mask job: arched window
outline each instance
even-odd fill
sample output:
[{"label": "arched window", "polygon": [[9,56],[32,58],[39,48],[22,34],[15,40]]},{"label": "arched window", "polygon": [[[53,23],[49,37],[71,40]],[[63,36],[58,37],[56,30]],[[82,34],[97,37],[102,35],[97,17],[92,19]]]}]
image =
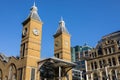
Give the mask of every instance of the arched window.
[{"label": "arched window", "polygon": [[97,73],[94,73],[93,76],[93,80],[98,80],[98,76],[99,77]]},{"label": "arched window", "polygon": [[99,65],[101,69],[102,67],[102,61],[99,61]]},{"label": "arched window", "polygon": [[111,71],[112,75],[112,80],[116,80],[115,70],[113,70]]},{"label": "arched window", "polygon": [[13,65],[10,65],[9,70],[9,75],[8,80],[16,80],[16,73],[17,71],[15,65],[11,64]]},{"label": "arched window", "polygon": [[118,57],[119,65],[120,63],[120,54]]},{"label": "arched window", "polygon": [[108,60],[109,66],[113,66],[112,65],[110,57]]},{"label": "arched window", "polygon": [[113,65],[116,65],[116,62],[114,56],[112,59]]},{"label": "arched window", "polygon": [[106,73],[104,72],[102,72],[102,80],[106,80],[107,76],[106,78]]},{"label": "arched window", "polygon": [[97,53],[96,52],[94,53],[95,57],[97,57]]},{"label": "arched window", "polygon": [[98,63],[94,62],[95,69],[97,69],[97,64]]},{"label": "arched window", "polygon": [[103,55],[102,48],[100,46],[98,49],[98,55]]},{"label": "arched window", "polygon": [[0,68],[0,80],[2,80],[2,70]]},{"label": "arched window", "polygon": [[91,62],[91,70],[93,70],[94,69],[93,62]]},{"label": "arched window", "polygon": [[106,64],[106,60],[104,58],[102,64]]}]

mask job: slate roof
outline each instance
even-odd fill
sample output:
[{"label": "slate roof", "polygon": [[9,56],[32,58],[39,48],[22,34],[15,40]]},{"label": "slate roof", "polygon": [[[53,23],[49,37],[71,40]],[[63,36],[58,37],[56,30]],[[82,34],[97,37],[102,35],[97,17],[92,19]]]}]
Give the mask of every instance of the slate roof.
[{"label": "slate roof", "polygon": [[9,57],[6,57],[4,54],[0,53],[0,60],[4,62],[8,62],[9,61]]},{"label": "slate roof", "polygon": [[55,34],[59,34],[63,32],[69,34],[69,33],[65,25],[65,23],[62,17],[60,21],[59,20],[59,25],[57,30]]}]

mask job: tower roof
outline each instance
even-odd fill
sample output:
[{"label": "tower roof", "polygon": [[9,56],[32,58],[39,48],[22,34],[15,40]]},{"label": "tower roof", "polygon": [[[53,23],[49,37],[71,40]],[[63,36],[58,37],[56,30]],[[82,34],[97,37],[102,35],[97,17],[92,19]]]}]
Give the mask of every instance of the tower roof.
[{"label": "tower roof", "polygon": [[69,34],[69,33],[65,25],[65,23],[62,17],[61,18],[60,22],[59,20],[59,25],[56,33],[54,34],[59,34],[63,32]]},{"label": "tower roof", "polygon": [[35,4],[35,1],[32,7],[31,7],[29,16],[27,18],[23,23],[24,25],[29,19],[33,19],[36,20],[41,21],[41,20],[38,14],[38,9]]},{"label": "tower roof", "polygon": [[31,11],[28,18],[31,18],[36,20],[41,21],[40,17],[39,16],[37,11],[39,10],[37,8],[34,1],[34,4],[30,10],[31,10]]}]

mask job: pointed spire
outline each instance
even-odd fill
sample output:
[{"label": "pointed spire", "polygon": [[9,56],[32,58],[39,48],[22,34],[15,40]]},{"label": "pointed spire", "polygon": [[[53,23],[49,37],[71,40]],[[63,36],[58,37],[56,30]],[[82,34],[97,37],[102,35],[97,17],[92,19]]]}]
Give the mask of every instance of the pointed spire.
[{"label": "pointed spire", "polygon": [[34,5],[32,6],[35,6],[35,0],[34,1]]},{"label": "pointed spire", "polygon": [[40,21],[41,21],[41,20],[38,14],[38,10],[35,3],[35,0],[34,1],[32,8],[29,10],[31,10],[29,15],[27,19],[30,18]]},{"label": "pointed spire", "polygon": [[61,15],[61,21],[63,21],[63,17]]},{"label": "pointed spire", "polygon": [[56,34],[58,34],[63,32],[69,34],[69,33],[66,28],[65,25],[65,23],[62,16],[61,19],[59,22],[59,26],[57,30]]}]

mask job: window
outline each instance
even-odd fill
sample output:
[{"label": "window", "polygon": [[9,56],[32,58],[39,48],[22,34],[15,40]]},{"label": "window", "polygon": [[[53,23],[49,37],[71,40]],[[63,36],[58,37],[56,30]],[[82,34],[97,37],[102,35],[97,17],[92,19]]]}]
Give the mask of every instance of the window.
[{"label": "window", "polygon": [[11,64],[9,68],[9,74],[8,72],[9,76],[8,74],[8,80],[16,80],[16,72],[17,74],[16,66],[13,64]]},{"label": "window", "polygon": [[117,41],[118,46],[120,46],[120,40]]},{"label": "window", "polygon": [[115,51],[115,47],[114,46],[112,47],[111,48],[112,53],[116,52]]},{"label": "window", "polygon": [[105,62],[104,58],[102,64],[106,64],[106,60]]},{"label": "window", "polygon": [[85,51],[85,56],[88,56],[88,51]]},{"label": "window", "polygon": [[97,53],[95,51],[94,55],[95,53],[95,57],[97,57]]},{"label": "window", "polygon": [[25,42],[22,46],[22,57],[24,57],[25,53]]},{"label": "window", "polygon": [[102,80],[106,80],[106,73],[104,72],[102,72]]},{"label": "window", "polygon": [[119,51],[120,49],[120,40],[117,41],[118,47]]},{"label": "window", "polygon": [[94,54],[95,53],[92,53],[93,59],[95,57]]},{"label": "window", "polygon": [[94,73],[93,76],[93,80],[98,80],[98,76],[99,77],[97,73]]},{"label": "window", "polygon": [[118,59],[120,65],[120,56],[118,56]]},{"label": "window", "polygon": [[98,55],[103,55],[102,48],[100,46],[98,49]]},{"label": "window", "polygon": [[33,67],[31,70],[31,80],[35,80],[35,69]]},{"label": "window", "polygon": [[97,69],[97,64],[98,63],[94,62],[95,69]]},{"label": "window", "polygon": [[105,54],[107,54],[107,49],[103,49],[105,50]]},{"label": "window", "polygon": [[110,54],[111,52],[112,54],[111,49],[112,48],[108,48]]},{"label": "window", "polygon": [[19,80],[22,80],[22,76],[23,68],[21,68],[19,69],[19,73],[20,75]]},{"label": "window", "polygon": [[99,61],[99,65],[101,69],[102,67],[102,61]]},{"label": "window", "polygon": [[108,60],[109,66],[113,66],[112,65],[110,57]]},{"label": "window", "polygon": [[13,73],[12,80],[16,80],[16,75],[14,74]]},{"label": "window", "polygon": [[55,55],[56,58],[60,58],[60,54],[58,53],[56,54]]},{"label": "window", "polygon": [[117,65],[116,64],[115,58],[112,58],[113,65]]},{"label": "window", "polygon": [[93,71],[94,67],[92,61],[91,64],[91,68]]},{"label": "window", "polygon": [[9,75],[8,79],[12,80],[12,74],[13,66],[11,65],[9,69]]},{"label": "window", "polygon": [[118,80],[116,79],[115,70],[112,70],[111,74],[112,72],[112,80]]},{"label": "window", "polygon": [[90,57],[93,57],[91,55],[90,53]]}]

